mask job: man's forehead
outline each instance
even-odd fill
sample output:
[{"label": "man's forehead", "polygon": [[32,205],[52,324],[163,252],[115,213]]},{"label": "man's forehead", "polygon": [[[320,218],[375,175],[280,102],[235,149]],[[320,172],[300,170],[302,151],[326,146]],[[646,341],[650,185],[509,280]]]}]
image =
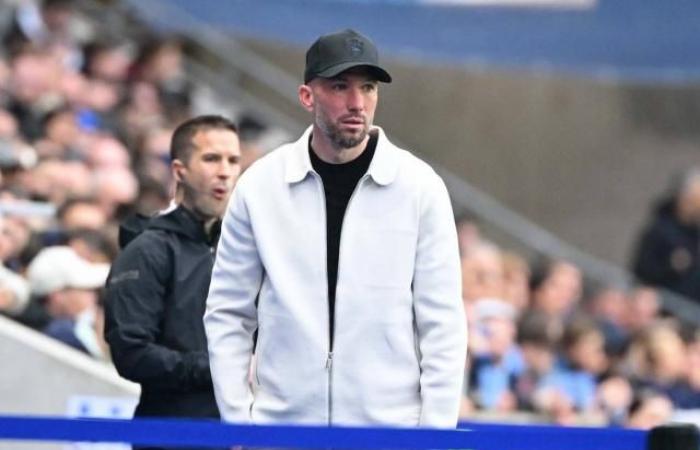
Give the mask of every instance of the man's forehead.
[{"label": "man's forehead", "polygon": [[199,140],[200,141],[207,141],[215,139],[238,139],[238,134],[232,130],[227,128],[219,127],[202,127],[195,132],[192,137],[193,141]]},{"label": "man's forehead", "polygon": [[239,139],[237,133],[236,133],[229,129],[216,127],[218,128],[204,128],[197,131],[193,136],[191,142],[194,149],[198,151],[203,150],[208,150],[210,151],[216,148],[227,148],[231,147],[234,151],[238,152]]}]

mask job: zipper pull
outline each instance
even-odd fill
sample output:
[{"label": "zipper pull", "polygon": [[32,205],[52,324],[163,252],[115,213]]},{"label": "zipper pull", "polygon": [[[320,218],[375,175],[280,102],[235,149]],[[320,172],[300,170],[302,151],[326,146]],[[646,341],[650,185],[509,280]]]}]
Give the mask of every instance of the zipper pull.
[{"label": "zipper pull", "polygon": [[329,352],[328,355],[325,366],[326,369],[329,370],[332,368],[332,364],[333,352]]}]

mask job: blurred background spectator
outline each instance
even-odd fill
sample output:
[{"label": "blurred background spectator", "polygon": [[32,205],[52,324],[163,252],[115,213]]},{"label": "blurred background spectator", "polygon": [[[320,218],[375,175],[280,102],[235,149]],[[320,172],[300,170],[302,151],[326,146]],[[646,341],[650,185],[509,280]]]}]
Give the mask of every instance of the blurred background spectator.
[{"label": "blurred background spectator", "polygon": [[650,285],[664,287],[700,302],[700,169],[692,168],[684,171],[673,178],[668,194],[661,199],[652,213],[649,223],[641,235],[633,260],[633,270],[640,280]]}]

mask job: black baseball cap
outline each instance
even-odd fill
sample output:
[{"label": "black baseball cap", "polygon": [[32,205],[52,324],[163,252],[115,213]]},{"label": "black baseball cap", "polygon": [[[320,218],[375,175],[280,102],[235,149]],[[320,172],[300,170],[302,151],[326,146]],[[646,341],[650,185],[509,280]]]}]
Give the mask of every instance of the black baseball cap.
[{"label": "black baseball cap", "polygon": [[317,77],[326,78],[331,78],[351,68],[361,66],[367,67],[378,81],[389,83],[393,80],[388,72],[378,64],[378,51],[370,39],[351,29],[341,31],[321,36],[311,45],[306,54],[306,66],[304,74],[304,82],[307,83]]}]

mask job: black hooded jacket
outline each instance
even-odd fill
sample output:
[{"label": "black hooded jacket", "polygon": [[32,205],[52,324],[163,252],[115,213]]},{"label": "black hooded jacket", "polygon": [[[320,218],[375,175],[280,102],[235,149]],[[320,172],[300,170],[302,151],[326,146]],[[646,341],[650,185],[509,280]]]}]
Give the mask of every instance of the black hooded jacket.
[{"label": "black hooded jacket", "polygon": [[107,281],[105,305],[105,337],[110,347],[114,363],[120,375],[141,385],[142,392],[135,416],[219,418],[219,414],[214,397],[209,365],[203,319],[220,224],[214,227],[211,238],[206,235],[203,224],[187,209],[179,207],[170,213],[150,219],[144,231],[129,242],[115,261]]},{"label": "black hooded jacket", "polygon": [[671,199],[661,202],[657,207],[655,213],[641,235],[636,248],[632,263],[633,272],[641,281],[649,285],[663,287],[693,299],[700,301],[700,229],[696,226],[680,222],[675,213],[675,202]]}]

